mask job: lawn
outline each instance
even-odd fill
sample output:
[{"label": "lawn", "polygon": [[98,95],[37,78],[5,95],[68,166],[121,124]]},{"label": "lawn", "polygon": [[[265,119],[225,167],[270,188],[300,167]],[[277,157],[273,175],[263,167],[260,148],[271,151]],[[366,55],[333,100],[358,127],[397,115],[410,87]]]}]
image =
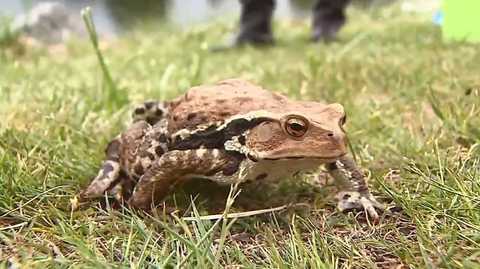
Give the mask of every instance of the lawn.
[{"label": "lawn", "polygon": [[[30,267],[118,267],[129,268],[162,267],[209,268],[215,267],[330,268],[480,268],[480,46],[472,44],[442,42],[440,30],[428,16],[402,13],[397,6],[381,9],[363,10],[349,9],[350,22],[342,31],[338,42],[327,44],[312,44],[307,41],[309,30],[308,21],[275,21],[277,46],[268,48],[247,47],[213,54],[208,48],[220,43],[235,27],[234,21],[222,21],[183,30],[174,27],[150,28],[100,43],[102,52],[112,78],[112,84],[106,80],[89,40],[71,42],[63,48],[22,48],[20,44],[2,42],[0,57],[0,268],[13,263]],[[165,203],[177,209],[174,213],[159,212],[152,216],[124,209],[109,209],[101,200],[74,212],[70,210],[70,202],[98,171],[107,142],[129,124],[131,107],[146,99],[171,99],[195,85],[212,83],[230,77],[241,77],[296,99],[338,102],[344,105],[348,115],[347,129],[352,149],[360,166],[366,171],[373,193],[392,209],[383,215],[378,225],[368,222],[363,212],[340,213],[335,208],[331,186],[320,187],[324,171],[283,180],[278,185],[240,186],[242,192],[234,199],[229,190],[206,182],[178,189]],[[254,215],[216,221],[200,220],[199,216],[222,213],[226,207],[229,213],[249,213]],[[257,210],[286,205],[284,209],[264,214],[254,214]]]}]

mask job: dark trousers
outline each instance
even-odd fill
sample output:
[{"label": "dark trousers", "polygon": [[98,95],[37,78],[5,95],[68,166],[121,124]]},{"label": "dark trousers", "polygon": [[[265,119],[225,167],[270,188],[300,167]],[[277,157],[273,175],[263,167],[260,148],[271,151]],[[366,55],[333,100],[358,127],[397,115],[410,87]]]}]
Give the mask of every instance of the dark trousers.
[{"label": "dark trousers", "polygon": [[[242,7],[240,22],[240,32],[237,38],[237,43],[269,43],[273,42],[273,38],[271,26],[271,21],[275,4],[275,0],[240,0]],[[334,39],[336,34],[346,21],[345,10],[350,0],[317,0],[313,8],[312,31],[312,37],[313,41],[326,40]]]}]

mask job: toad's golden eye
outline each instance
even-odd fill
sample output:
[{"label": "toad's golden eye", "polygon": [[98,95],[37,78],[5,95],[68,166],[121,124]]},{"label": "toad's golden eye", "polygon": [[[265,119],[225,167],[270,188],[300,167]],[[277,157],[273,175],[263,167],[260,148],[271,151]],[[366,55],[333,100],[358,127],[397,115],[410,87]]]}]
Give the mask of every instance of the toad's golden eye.
[{"label": "toad's golden eye", "polygon": [[285,129],[288,134],[294,137],[302,137],[306,132],[308,128],[308,123],[306,119],[299,118],[295,117],[291,117],[293,118],[288,119],[285,124]]}]

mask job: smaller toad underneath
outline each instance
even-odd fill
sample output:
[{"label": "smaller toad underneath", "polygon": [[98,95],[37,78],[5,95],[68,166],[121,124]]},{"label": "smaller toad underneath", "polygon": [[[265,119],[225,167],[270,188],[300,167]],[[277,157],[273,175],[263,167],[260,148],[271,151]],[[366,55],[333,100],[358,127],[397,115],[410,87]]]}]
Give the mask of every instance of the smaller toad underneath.
[{"label": "smaller toad underneath", "polygon": [[205,178],[224,184],[240,183],[255,180],[269,180],[287,177],[300,171],[315,169],[324,164],[343,190],[337,195],[339,209],[365,209],[373,219],[379,218],[375,208],[384,208],[370,193],[362,173],[347,155],[346,136],[343,128],[346,118],[343,107],[339,104],[326,105],[316,102],[290,100],[284,96],[267,90],[240,79],[229,79],[210,86],[193,87],[175,100],[167,102],[147,102],[136,108],[133,114],[133,124],[108,144],[106,151],[106,158],[98,174],[91,183],[80,195],[81,199],[88,199],[110,195],[132,207],[147,210],[161,202],[173,187],[186,180]]}]

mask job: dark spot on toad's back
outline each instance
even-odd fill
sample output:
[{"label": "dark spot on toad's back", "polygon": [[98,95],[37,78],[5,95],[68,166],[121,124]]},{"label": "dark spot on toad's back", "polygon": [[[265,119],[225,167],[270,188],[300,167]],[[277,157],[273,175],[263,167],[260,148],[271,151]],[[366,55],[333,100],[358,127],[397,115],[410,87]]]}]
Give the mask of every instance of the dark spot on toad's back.
[{"label": "dark spot on toad's back", "polygon": [[162,147],[161,146],[157,146],[156,148],[155,146],[155,153],[159,156],[163,155],[164,153],[164,151]]},{"label": "dark spot on toad's back", "polygon": [[138,175],[143,175],[144,171],[144,168],[143,167],[140,163],[138,164],[134,167],[134,172]]},{"label": "dark spot on toad's back", "polygon": [[154,155],[156,154],[150,153],[149,152],[148,156],[150,160],[154,160],[158,157]]},{"label": "dark spot on toad's back", "polygon": [[144,104],[147,110],[149,110],[154,106],[156,102],[152,101],[148,101],[150,102],[145,102]]},{"label": "dark spot on toad's back", "polygon": [[134,110],[134,114],[140,115],[145,113],[145,108],[141,107],[139,107]]},{"label": "dark spot on toad's back", "polygon": [[187,116],[187,120],[191,120],[195,118],[197,115],[196,113],[189,113]]},{"label": "dark spot on toad's back", "polygon": [[150,125],[154,125],[157,121],[158,120],[154,117],[147,117],[146,120]]},{"label": "dark spot on toad's back", "polygon": [[246,140],[245,135],[244,137],[243,135],[239,137],[238,140],[241,145],[245,145],[246,144]]},{"label": "dark spot on toad's back", "polygon": [[167,142],[167,138],[165,134],[163,133],[162,133],[158,136],[157,140],[162,143],[163,143]]}]

